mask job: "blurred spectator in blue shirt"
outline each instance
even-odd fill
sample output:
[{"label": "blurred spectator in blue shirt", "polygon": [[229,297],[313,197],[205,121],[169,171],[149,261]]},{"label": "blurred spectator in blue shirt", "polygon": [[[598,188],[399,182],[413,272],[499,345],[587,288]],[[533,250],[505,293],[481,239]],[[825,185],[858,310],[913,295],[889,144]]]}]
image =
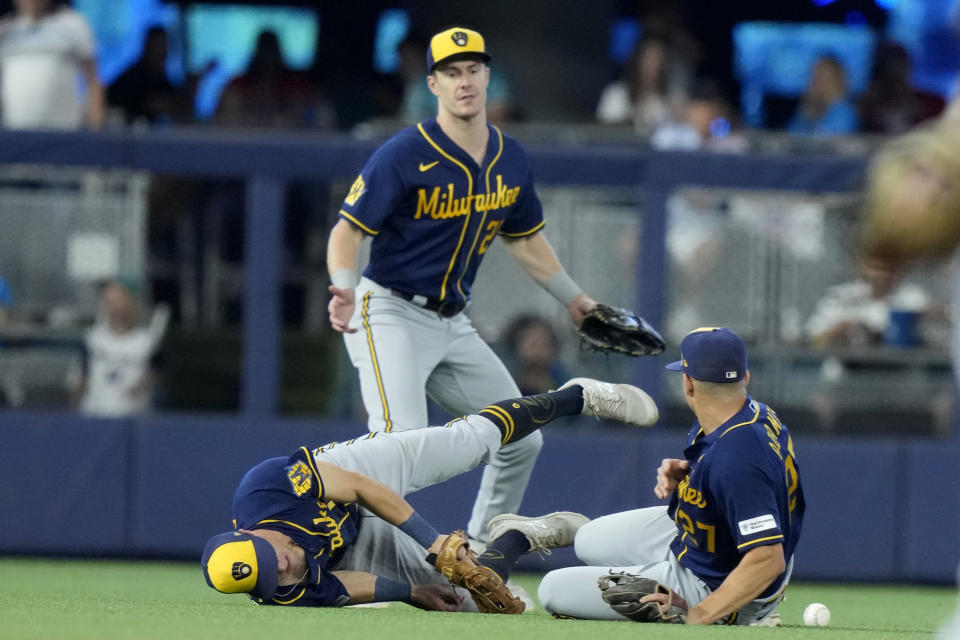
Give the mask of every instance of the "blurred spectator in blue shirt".
[{"label": "blurred spectator in blue shirt", "polygon": [[859,107],[863,131],[882,134],[901,134],[916,124],[940,115],[946,105],[942,97],[916,89],[910,82],[911,62],[908,52],[903,46],[892,42],[879,44],[876,50],[869,84],[860,100]]},{"label": "blurred spectator in blue shirt", "polygon": [[814,65],[807,88],[793,117],[786,128],[791,134],[800,135],[825,136],[853,134],[858,130],[858,118],[856,112],[847,95],[846,74],[841,62],[832,56],[822,56]]},{"label": "blurred spectator in blue shirt", "polygon": [[437,108],[436,97],[430,93],[426,80],[427,72],[425,58],[425,52],[427,48],[427,40],[422,36],[416,33],[411,33],[398,46],[399,65],[398,70],[399,78],[403,85],[402,96],[399,116],[408,124],[417,123],[435,116]]},{"label": "blurred spectator in blue shirt", "polygon": [[9,308],[12,306],[12,294],[11,289],[7,281],[0,275],[0,328],[2,328],[5,322]]},{"label": "blurred spectator in blue shirt", "polygon": [[[17,379],[4,367],[0,366],[0,408],[15,407],[22,403],[23,397],[23,388]],[[9,312],[13,305],[13,297],[11,288],[6,280],[0,275],[0,331],[8,330]],[[3,347],[3,340],[0,338],[0,351]]]}]

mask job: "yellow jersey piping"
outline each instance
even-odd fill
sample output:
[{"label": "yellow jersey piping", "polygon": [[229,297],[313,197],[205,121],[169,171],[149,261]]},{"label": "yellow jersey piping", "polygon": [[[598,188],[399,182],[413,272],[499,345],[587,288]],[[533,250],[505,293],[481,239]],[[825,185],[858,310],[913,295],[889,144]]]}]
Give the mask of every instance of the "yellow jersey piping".
[{"label": "yellow jersey piping", "polygon": [[741,544],[736,547],[739,549],[761,542],[782,539],[785,537],[781,534],[778,535],[765,537],[752,540]]},{"label": "yellow jersey piping", "polygon": [[456,248],[451,258],[451,260],[442,282],[442,286],[439,298],[442,302],[445,298],[447,282],[454,266],[465,236],[473,210],[473,177],[467,167],[447,153],[435,142],[427,134],[421,123],[417,127],[422,136],[443,156],[461,168],[466,174],[468,181],[468,200],[469,206],[466,218],[462,227]]},{"label": "yellow jersey piping", "polygon": [[[464,267],[460,276],[457,281],[457,288],[466,299],[466,295],[461,288],[461,283],[463,276],[467,273],[474,249],[476,248],[477,242],[482,234],[484,225],[489,209],[485,208],[474,240],[472,244]],[[498,135],[498,141],[499,145],[497,153],[486,170],[485,183],[486,191],[485,195],[489,196],[490,190],[490,174],[493,167],[497,162],[502,154],[503,146],[503,141],[502,132],[495,126],[491,125]],[[472,200],[471,201],[471,207],[473,207]]]},{"label": "yellow jersey piping", "polygon": [[290,604],[294,602],[303,596],[306,592],[306,588],[304,587],[299,594],[295,597],[289,600],[280,600],[272,597],[272,601],[279,604],[284,605]]},{"label": "yellow jersey piping", "polygon": [[499,232],[498,234],[506,237],[515,238],[523,237],[527,236],[532,235],[545,226],[545,220],[541,220],[541,222],[534,227],[529,230],[523,232],[513,233]]},{"label": "yellow jersey piping", "polygon": [[377,235],[379,231],[371,229],[359,221],[354,217],[348,213],[341,209],[338,214],[348,219],[352,223],[367,233],[371,235]]},{"label": "yellow jersey piping", "polygon": [[752,419],[731,426],[726,429],[722,432],[718,438],[722,437],[732,430],[736,428],[756,422],[759,416],[760,409],[758,404],[754,415]]},{"label": "yellow jersey piping", "polygon": [[299,448],[306,454],[307,463],[317,480],[318,491],[317,496],[322,499],[324,489],[322,479],[312,454],[304,445]]},{"label": "yellow jersey piping", "polygon": [[258,522],[257,524],[281,523],[292,527],[312,536],[320,536],[329,537],[329,533],[319,532],[313,532],[301,526],[289,521],[274,519],[265,519]]}]

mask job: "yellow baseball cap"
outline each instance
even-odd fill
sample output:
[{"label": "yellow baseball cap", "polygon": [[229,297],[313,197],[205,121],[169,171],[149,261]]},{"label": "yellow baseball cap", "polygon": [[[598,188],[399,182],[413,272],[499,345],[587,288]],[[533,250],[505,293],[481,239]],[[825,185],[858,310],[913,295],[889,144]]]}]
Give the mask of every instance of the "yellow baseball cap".
[{"label": "yellow baseball cap", "polygon": [[485,42],[483,36],[476,31],[461,27],[452,27],[433,36],[427,49],[426,59],[428,71],[432,72],[437,65],[452,59],[466,58],[475,56],[481,58],[484,62],[488,62],[493,58],[485,51]]},{"label": "yellow baseball cap", "polygon": [[268,601],[275,595],[278,579],[278,567],[276,553],[270,543],[259,537],[235,531],[214,535],[206,544],[202,554],[201,565],[204,576],[209,586],[223,593],[249,593]]}]

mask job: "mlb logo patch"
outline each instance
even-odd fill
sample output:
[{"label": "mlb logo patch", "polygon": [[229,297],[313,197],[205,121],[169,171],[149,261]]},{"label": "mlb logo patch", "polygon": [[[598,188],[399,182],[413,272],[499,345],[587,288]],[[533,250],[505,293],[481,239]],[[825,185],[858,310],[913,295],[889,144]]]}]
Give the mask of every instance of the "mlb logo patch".
[{"label": "mlb logo patch", "polygon": [[738,372],[736,371],[726,371],[725,374],[726,379],[736,379],[738,376]]}]

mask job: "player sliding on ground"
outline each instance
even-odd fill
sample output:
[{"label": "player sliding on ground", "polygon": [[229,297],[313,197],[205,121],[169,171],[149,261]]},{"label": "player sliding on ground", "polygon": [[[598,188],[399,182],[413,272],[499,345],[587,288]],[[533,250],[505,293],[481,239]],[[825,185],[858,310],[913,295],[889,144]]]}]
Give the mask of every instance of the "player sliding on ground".
[{"label": "player sliding on ground", "polygon": [[521,613],[525,607],[504,585],[515,559],[529,550],[570,545],[586,517],[565,511],[541,517],[539,534],[529,536],[494,519],[497,539],[475,560],[461,531],[442,536],[401,497],[468,471],[495,455],[499,448],[522,439],[557,417],[583,414],[647,427],[658,420],[658,409],[650,397],[639,388],[576,377],[554,392],[497,402],[472,415],[450,422],[446,426],[387,433],[375,432],[345,443],[336,443],[309,451],[305,446],[288,457],[269,458],[252,468],[241,481],[233,500],[234,530],[213,536],[204,547],[201,564],[208,585],[223,593],[246,593],[259,605],[330,606],[399,600],[429,610]]}]

